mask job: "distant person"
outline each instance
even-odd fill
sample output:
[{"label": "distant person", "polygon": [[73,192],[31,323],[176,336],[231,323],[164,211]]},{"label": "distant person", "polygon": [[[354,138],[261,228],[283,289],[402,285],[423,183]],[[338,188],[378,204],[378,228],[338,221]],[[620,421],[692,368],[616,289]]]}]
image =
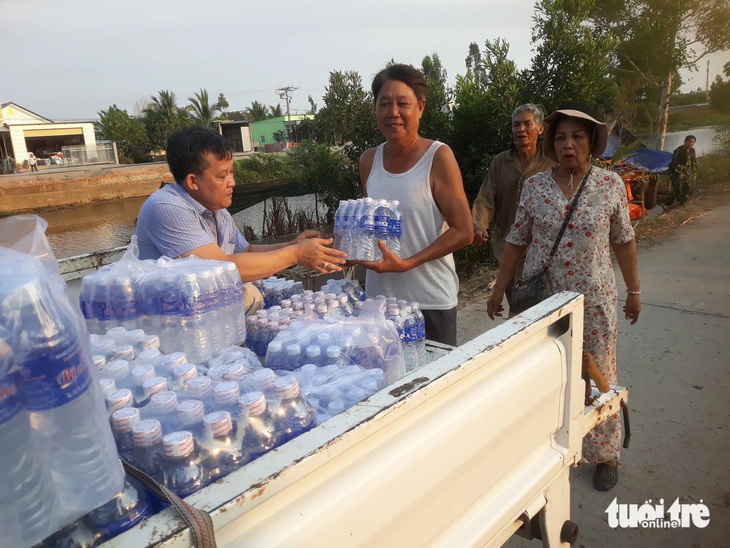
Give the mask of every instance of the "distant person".
[{"label": "distant person", "polygon": [[200,258],[234,262],[243,281],[247,282],[263,278],[297,264],[325,273],[340,271],[345,261],[346,253],[327,247],[333,239],[323,239],[317,231],[305,231],[290,242],[269,245],[249,244],[238,229],[226,208],[231,205],[234,185],[232,147],[226,139],[210,129],[201,127],[187,127],[171,135],[167,143],[167,162],[176,183],[157,190],[147,199],[140,210],[136,230],[140,259],[156,259],[162,256],[176,258],[194,255]]},{"label": "distant person", "polygon": [[37,159],[33,152],[30,152],[29,155],[28,162],[31,172],[36,172],[38,171],[37,164]]},{"label": "distant person", "polygon": [[669,167],[671,187],[671,192],[667,197],[665,203],[668,206],[673,204],[677,200],[681,205],[685,204],[690,192],[690,183],[696,172],[696,153],[694,147],[697,139],[692,135],[688,135],[685,139],[683,144],[675,149]]},{"label": "distant person", "polygon": [[[539,106],[530,103],[517,106],[512,115],[512,132],[514,147],[495,156],[472,207],[472,213],[474,232],[474,245],[480,245],[489,240],[495,257],[501,266],[506,237],[513,224],[524,181],[529,177],[552,167],[554,163],[544,152],[537,140],[544,130],[543,122],[544,112]],[[518,264],[513,277],[505,289],[505,295],[509,304],[514,280],[521,277],[524,261],[524,256]]]},{"label": "distant person", "polygon": [[[504,291],[520,259],[527,249],[524,278],[546,270],[551,292],[570,291],[584,295],[583,350],[592,355],[605,379],[612,384],[617,383],[616,350],[619,297],[610,252],[614,253],[626,287],[624,316],[633,325],[638,321],[641,309],[636,241],[627,206],[627,196],[624,183],[616,173],[591,166],[591,159],[600,157],[607,145],[608,128],[587,106],[579,103],[569,103],[562,106],[545,119],[544,153],[558,163],[554,168],[532,176],[525,183],[513,226],[506,240],[503,260],[493,292],[487,303],[487,313],[491,319],[501,315]],[[607,492],[617,484],[622,431],[617,413],[587,434],[583,442],[583,461],[595,463],[594,487]],[[570,208],[574,213],[565,225],[566,213]],[[549,257],[557,240],[555,256]]]},{"label": "distant person", "polygon": [[419,302],[425,318],[426,339],[456,346],[456,312],[459,284],[452,253],[470,244],[473,238],[469,208],[459,168],[453,153],[445,144],[418,136],[419,123],[425,109],[427,84],[422,73],[409,65],[395,64],[380,71],[373,80],[372,86],[377,124],[385,139],[384,143],[363,153],[360,159],[360,175],[365,195],[376,199],[399,200],[402,217],[401,257],[397,256],[381,242],[382,260],[361,263],[368,269],[366,276],[366,291],[373,296],[380,294]]}]

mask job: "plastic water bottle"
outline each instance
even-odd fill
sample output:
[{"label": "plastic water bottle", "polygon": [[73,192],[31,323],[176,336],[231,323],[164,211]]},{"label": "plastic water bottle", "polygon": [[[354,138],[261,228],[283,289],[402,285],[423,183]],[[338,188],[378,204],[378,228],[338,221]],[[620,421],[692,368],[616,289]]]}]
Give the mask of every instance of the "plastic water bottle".
[{"label": "plastic water bottle", "polygon": [[225,276],[228,283],[227,289],[228,293],[229,312],[233,327],[233,339],[227,344],[239,345],[243,344],[247,336],[247,325],[245,313],[244,298],[244,287],[238,269],[234,263],[226,262],[222,262]]},{"label": "plastic water bottle", "polygon": [[118,276],[110,277],[108,299],[109,305],[112,310],[112,315],[120,326],[122,326],[129,330],[136,328],[136,324],[139,313],[139,307],[137,299],[138,292],[135,280],[130,276]]},{"label": "plastic water bottle", "polygon": [[202,401],[204,405],[205,413],[209,413],[215,409],[215,401],[213,391],[213,384],[210,378],[203,376],[197,376],[189,381],[184,388],[183,394],[186,399],[194,399]]},{"label": "plastic water bottle", "polygon": [[157,294],[158,298],[159,330],[157,333],[160,339],[160,350],[165,354],[177,351],[182,347],[181,327],[182,301],[182,297],[177,277],[173,272],[163,272],[158,278]]},{"label": "plastic water bottle", "polygon": [[234,419],[238,418],[240,411],[238,405],[238,401],[240,397],[240,387],[236,382],[230,381],[217,383],[213,390],[217,410],[228,411]]},{"label": "plastic water bottle", "polygon": [[181,341],[183,350],[191,360],[197,363],[203,363],[211,358],[211,347],[208,332],[207,318],[204,313],[202,294],[198,281],[198,277],[192,272],[182,274],[179,281],[182,301],[180,324],[181,324]]},{"label": "plastic water bottle", "polygon": [[167,378],[161,376],[157,376],[146,380],[142,383],[143,399],[137,402],[137,407],[142,408],[146,406],[150,403],[152,396],[159,393],[170,389]]},{"label": "plastic water bottle", "polygon": [[271,369],[280,369],[284,367],[286,360],[286,349],[284,349],[281,341],[275,341],[270,342],[266,354],[266,366]]},{"label": "plastic water bottle", "polygon": [[363,198],[362,207],[359,212],[358,230],[357,247],[359,260],[370,261],[374,260],[375,234],[375,222],[374,218],[375,208],[372,198]]},{"label": "plastic water bottle", "polygon": [[163,459],[162,434],[162,426],[158,420],[151,419],[141,421],[133,427],[132,432],[134,444],[134,450],[129,460],[136,467],[158,481],[161,479],[161,467]]},{"label": "plastic water bottle", "polygon": [[377,200],[375,205],[374,216],[375,231],[374,236],[375,240],[374,245],[374,260],[378,261],[382,260],[383,255],[378,245],[378,241],[383,241],[387,246],[389,231],[389,223],[391,211],[386,200]]},{"label": "plastic water bottle", "polygon": [[144,400],[147,396],[144,389],[144,382],[157,376],[155,369],[153,366],[145,364],[136,366],[131,372],[131,376],[133,380],[132,389],[136,404],[138,404]]},{"label": "plastic water bottle", "polygon": [[193,435],[196,442],[201,444],[205,434],[204,419],[206,415],[204,403],[200,400],[190,399],[179,403],[176,410],[177,414],[177,422],[181,430],[190,431]]},{"label": "plastic water bottle", "polygon": [[107,363],[106,368],[106,377],[114,380],[118,389],[125,388],[132,388],[134,382],[131,375],[131,371],[128,360],[115,359]]},{"label": "plastic water bottle", "polygon": [[[0,439],[2,446],[0,453],[0,546],[29,546],[37,543],[54,532],[57,507],[56,493],[50,480],[46,463],[41,461],[31,442],[31,428],[28,414],[23,408],[14,383],[10,377],[0,378]],[[0,338],[0,360],[9,357],[10,347]],[[4,364],[0,361],[0,367],[5,369]]]},{"label": "plastic water bottle", "polygon": [[186,497],[208,485],[210,481],[207,473],[196,454],[194,440],[192,433],[187,431],[177,431],[164,436],[163,441],[164,458],[161,469],[162,483],[169,489],[182,498]]},{"label": "plastic water bottle", "polygon": [[155,419],[159,421],[162,427],[163,434],[170,433],[177,430],[177,416],[176,409],[178,404],[176,393],[171,391],[161,391],[151,396],[149,404],[142,409],[142,417],[145,419]]},{"label": "plastic water bottle", "polygon": [[288,371],[292,371],[302,365],[301,346],[295,343],[287,345],[286,350],[286,354],[282,368]]},{"label": "plastic water bottle", "polygon": [[134,395],[130,389],[120,389],[114,391],[106,397],[106,406],[109,417],[116,411],[122,409],[132,407],[134,406]]},{"label": "plastic water bottle", "polygon": [[131,407],[119,409],[113,412],[111,416],[111,424],[118,453],[120,457],[127,459],[133,454],[134,450],[133,428],[140,422],[141,418],[139,409]]},{"label": "plastic water bottle", "polygon": [[145,493],[144,488],[135,480],[127,475],[124,482],[123,490],[111,500],[87,514],[85,518],[86,523],[93,534],[97,543],[104,542],[135,526],[153,513],[149,499]]},{"label": "plastic water bottle", "polygon": [[278,445],[278,439],[274,417],[267,407],[267,399],[264,393],[259,391],[245,393],[239,400],[241,412],[239,437],[242,441],[243,451],[253,460],[267,453]]},{"label": "plastic water bottle", "polygon": [[275,391],[280,402],[276,412],[276,431],[280,435],[282,443],[298,436],[314,427],[316,422],[316,411],[301,394],[299,382],[294,376],[286,376],[278,378],[275,382]]},{"label": "plastic water bottle", "polygon": [[406,371],[410,371],[418,367],[418,352],[417,348],[418,340],[418,328],[416,320],[409,305],[406,304],[401,310],[401,315],[403,319],[404,341],[404,355],[406,362]]},{"label": "plastic water bottle", "polygon": [[183,391],[185,386],[189,381],[198,376],[198,370],[195,364],[190,363],[186,363],[174,367],[171,372],[173,380],[172,385],[172,389],[176,392]]},{"label": "plastic water bottle", "polygon": [[231,414],[226,411],[216,411],[205,416],[204,422],[205,428],[205,435],[203,443],[203,447],[206,454],[204,465],[208,472],[211,481],[215,481],[245,465],[250,460],[237,439],[237,428],[232,419]]},{"label": "plastic water bottle", "polygon": [[390,203],[390,215],[388,223],[388,232],[387,247],[395,254],[400,257],[401,253],[402,220],[402,215],[399,209],[399,201],[395,200]]},{"label": "plastic water bottle", "polygon": [[333,246],[335,249],[342,250],[342,246],[345,218],[345,210],[347,206],[347,200],[340,200],[339,205],[335,213],[334,224],[334,237]]},{"label": "plastic water bottle", "polygon": [[[219,291],[215,278],[210,270],[203,270],[198,272],[197,277],[200,290],[200,303],[201,311],[205,318],[205,334],[207,334],[210,356],[218,356],[229,345],[225,343],[227,330],[220,318],[221,302]],[[197,364],[207,360],[205,359],[199,360],[193,359]]]},{"label": "plastic water bottle", "polygon": [[418,302],[412,302],[410,306],[416,320],[417,326],[417,346],[416,344],[419,365],[425,365],[428,360],[428,354],[426,348],[425,318],[420,309],[420,306]]},{"label": "plastic water bottle", "polygon": [[355,239],[357,224],[357,219],[356,215],[357,209],[357,202],[351,199],[347,201],[346,207],[344,212],[342,241],[340,249],[348,254],[349,258],[354,259],[356,258]]}]

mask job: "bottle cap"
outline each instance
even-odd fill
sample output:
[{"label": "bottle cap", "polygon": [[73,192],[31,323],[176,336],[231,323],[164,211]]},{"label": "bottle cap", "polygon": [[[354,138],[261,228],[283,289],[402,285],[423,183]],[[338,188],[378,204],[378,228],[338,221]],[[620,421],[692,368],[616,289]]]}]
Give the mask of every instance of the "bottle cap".
[{"label": "bottle cap", "polygon": [[121,433],[131,432],[134,426],[140,422],[140,413],[139,409],[132,407],[117,410],[113,412],[111,417],[114,430]]},{"label": "bottle cap", "polygon": [[317,334],[317,345],[321,347],[325,347],[325,348],[330,345],[331,338],[329,334],[329,333],[324,332]]},{"label": "bottle cap", "polygon": [[140,447],[151,447],[159,443],[162,439],[162,430],[161,423],[157,420],[152,419],[148,420],[143,420],[132,427],[134,445]]},{"label": "bottle cap", "polygon": [[105,355],[93,355],[92,358],[97,373],[101,373],[105,371],[107,361]]},{"label": "bottle cap", "polygon": [[154,378],[156,375],[155,369],[150,365],[139,365],[132,369],[131,373],[134,380],[135,384],[142,385],[147,380]]},{"label": "bottle cap", "polygon": [[181,402],[176,407],[178,421],[181,426],[188,426],[197,424],[201,422],[205,415],[204,405],[202,401],[192,399]]},{"label": "bottle cap", "polygon": [[125,327],[121,326],[117,326],[111,328],[106,331],[106,336],[112,339],[117,343],[122,343],[125,339],[127,331]]},{"label": "bottle cap", "polygon": [[174,352],[169,354],[168,354],[163,357],[163,363],[167,369],[171,369],[176,366],[181,365],[188,362],[186,354],[183,352]]},{"label": "bottle cap", "polygon": [[236,404],[240,396],[240,390],[239,385],[235,382],[227,381],[217,384],[214,388],[214,392],[215,400],[218,405],[225,406]]},{"label": "bottle cap", "polygon": [[134,348],[128,344],[119,344],[116,349],[113,355],[114,359],[120,359],[129,361],[134,360],[135,356]]},{"label": "bottle cap", "polygon": [[300,388],[298,380],[292,376],[284,376],[276,379],[274,386],[277,395],[280,399],[285,400],[297,398],[300,394]]},{"label": "bottle cap", "polygon": [[103,355],[108,358],[112,356],[116,347],[116,344],[114,340],[107,338],[100,338],[97,342],[92,348],[92,352],[95,354],[99,354]]},{"label": "bottle cap", "polygon": [[137,359],[140,364],[156,366],[160,364],[162,361],[163,356],[159,350],[154,348],[150,348],[142,351],[137,355]]},{"label": "bottle cap", "polygon": [[146,334],[137,344],[137,349],[141,352],[152,349],[159,349],[160,345],[160,341],[158,336],[153,334]]},{"label": "bottle cap", "polygon": [[256,370],[251,373],[251,378],[253,386],[259,391],[263,392],[272,389],[277,376],[272,369],[266,368],[262,368]]},{"label": "bottle cap", "polygon": [[99,384],[101,388],[103,394],[105,398],[107,397],[116,390],[116,384],[114,380],[109,378],[103,378],[99,380]]},{"label": "bottle cap", "polygon": [[145,332],[141,329],[132,329],[127,332],[124,338],[124,342],[134,347],[138,345],[146,336]]},{"label": "bottle cap", "polygon": [[186,457],[192,454],[194,447],[194,439],[192,433],[188,431],[179,431],[168,434],[163,437],[163,448],[165,457],[171,458],[180,457]]},{"label": "bottle cap", "polygon": [[282,351],[282,345],[281,341],[271,341],[269,344],[268,348],[268,352],[271,354],[278,353]]},{"label": "bottle cap", "polygon": [[124,408],[133,406],[134,400],[132,391],[128,389],[120,389],[111,393],[106,399],[107,405],[111,412]]},{"label": "bottle cap", "polygon": [[212,381],[208,377],[198,376],[188,381],[185,387],[185,393],[192,398],[201,399],[209,397],[213,390]]},{"label": "bottle cap", "polygon": [[243,364],[239,363],[232,363],[225,367],[223,371],[223,380],[228,381],[240,382],[246,374],[246,368]]},{"label": "bottle cap", "polygon": [[291,345],[287,345],[286,349],[288,357],[289,356],[296,356],[300,355],[301,351],[300,345],[298,344],[289,344]]},{"label": "bottle cap", "polygon": [[215,437],[228,435],[232,429],[232,421],[230,413],[226,411],[217,411],[208,414],[205,416],[204,421],[206,435],[210,437]]},{"label": "bottle cap", "polygon": [[326,351],[328,359],[329,358],[339,358],[341,354],[341,351],[339,347],[334,345],[332,345],[327,347]]},{"label": "bottle cap", "polygon": [[320,356],[321,352],[320,347],[316,345],[311,345],[306,348],[306,354],[308,358],[317,358]]},{"label": "bottle cap", "polygon": [[108,376],[116,381],[123,379],[130,374],[129,363],[125,360],[119,359],[108,362],[106,366],[106,372]]},{"label": "bottle cap", "polygon": [[176,381],[183,384],[188,382],[193,378],[197,377],[198,373],[197,367],[191,363],[184,363],[186,364],[179,365],[172,368],[172,374]]},{"label": "bottle cap", "polygon": [[150,401],[151,411],[163,414],[175,413],[177,405],[177,396],[175,392],[169,391],[161,391],[152,395]]},{"label": "bottle cap", "polygon": [[167,390],[167,379],[164,377],[159,376],[149,379],[145,380],[142,384],[143,391],[146,398]]}]

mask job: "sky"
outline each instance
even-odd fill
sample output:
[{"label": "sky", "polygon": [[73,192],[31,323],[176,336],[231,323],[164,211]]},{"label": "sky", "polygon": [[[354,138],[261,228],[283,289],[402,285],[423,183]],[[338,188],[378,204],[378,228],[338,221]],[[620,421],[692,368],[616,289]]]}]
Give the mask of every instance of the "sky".
[{"label": "sky", "polygon": [[[207,90],[212,102],[223,92],[232,110],[243,110],[255,100],[270,105],[285,104],[274,90],[286,86],[297,87],[292,96],[292,114],[309,110],[309,94],[320,108],[331,70],[358,71],[368,89],[373,76],[391,59],[419,67],[424,56],[438,54],[452,84],[458,74],[464,74],[469,44],[475,42],[482,46],[487,39],[504,38],[510,45],[510,57],[520,69],[528,68],[533,53],[530,41],[534,1],[528,0],[294,0],[267,2],[244,0],[125,0],[121,2],[101,2],[95,0],[0,0],[0,49],[3,68],[0,74],[0,102],[13,102],[53,120],[98,119],[98,112],[114,104],[132,114],[160,90],[173,90],[181,107],[201,87]],[[688,89],[704,88],[705,64],[699,74],[695,73]],[[712,59],[710,80],[722,70],[722,61]]]}]

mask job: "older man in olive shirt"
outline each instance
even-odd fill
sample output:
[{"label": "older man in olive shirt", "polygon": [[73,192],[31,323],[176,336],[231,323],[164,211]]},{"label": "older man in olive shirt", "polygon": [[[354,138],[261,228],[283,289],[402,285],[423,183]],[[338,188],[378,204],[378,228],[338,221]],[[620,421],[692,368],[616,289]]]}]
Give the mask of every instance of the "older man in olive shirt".
[{"label": "older man in olive shirt", "polygon": [[[512,116],[512,131],[515,147],[494,157],[491,163],[487,174],[472,207],[475,245],[480,245],[490,240],[495,257],[500,265],[506,237],[509,233],[513,223],[524,180],[533,175],[551,168],[555,164],[543,152],[537,141],[544,129],[543,123],[544,113],[539,106],[528,103],[516,108]],[[510,302],[514,280],[521,276],[523,261],[521,261],[512,280],[505,291],[506,299]]]}]

